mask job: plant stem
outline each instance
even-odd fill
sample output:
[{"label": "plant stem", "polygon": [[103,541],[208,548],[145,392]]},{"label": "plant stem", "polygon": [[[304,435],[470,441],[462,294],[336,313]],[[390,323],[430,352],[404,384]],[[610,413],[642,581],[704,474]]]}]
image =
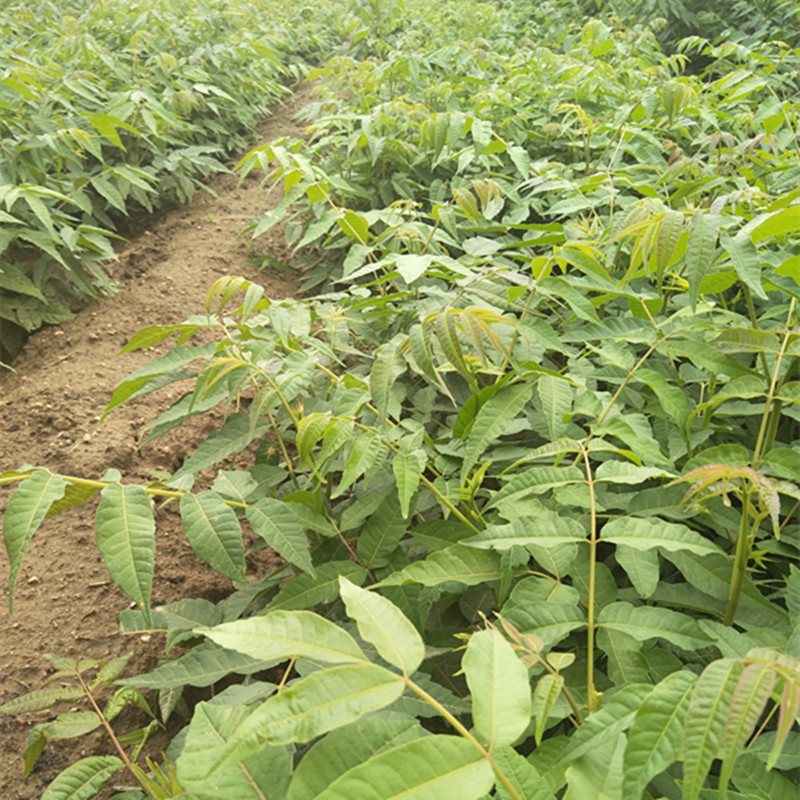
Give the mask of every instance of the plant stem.
[{"label": "plant stem", "polygon": [[746,479],[742,477],[742,510],[731,583],[729,589],[728,607],[722,623],[728,626],[733,624],[743,585],[747,565],[751,549],[749,533],[750,503],[750,488]]},{"label": "plant stem", "polygon": [[76,671],[76,676],[86,696],[90,702],[112,742],[126,768],[136,780],[137,784],[141,784],[135,767],[117,738],[110,724],[95,700],[93,695],[80,673]]},{"label": "plant stem", "polygon": [[[761,422],[751,464],[755,470],[765,449],[768,450],[772,443],[769,438],[774,439],[775,432],[770,433],[773,428],[776,433],[778,422],[772,420],[773,415],[779,415],[783,404],[776,398],[776,391],[781,364],[790,340],[792,333],[791,323],[796,304],[796,298],[792,297],[787,318],[786,330],[783,339],[780,350],[777,355],[770,379],[770,384],[766,399],[765,409]],[[769,374],[768,370],[765,375]]]},{"label": "plant stem", "polygon": [[586,472],[586,483],[589,489],[590,505],[590,534],[589,541],[590,551],[587,620],[587,701],[589,715],[600,709],[602,702],[602,694],[596,691],[594,680],[595,606],[596,570],[597,546],[597,518],[595,496],[595,488],[588,451],[582,448]]},{"label": "plant stem", "polygon": [[402,676],[403,681],[409,689],[430,705],[463,737],[475,746],[481,754],[491,765],[495,774],[507,793],[511,796],[512,800],[525,800],[518,792],[493,759],[490,749],[486,749],[460,721],[440,703],[423,689],[406,676]]}]

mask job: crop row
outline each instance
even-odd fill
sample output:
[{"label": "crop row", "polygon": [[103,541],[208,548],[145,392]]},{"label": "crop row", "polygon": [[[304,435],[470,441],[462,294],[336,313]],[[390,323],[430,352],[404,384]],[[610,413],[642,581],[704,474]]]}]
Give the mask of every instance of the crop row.
[{"label": "crop row", "polygon": [[188,200],[209,172],[223,170],[227,154],[248,144],[254,127],[305,68],[303,59],[329,43],[321,19],[309,24],[310,13],[280,0],[238,4],[217,1],[97,3],[23,4],[6,8],[1,55],[5,67],[0,75],[0,315],[6,354],[17,351],[24,332],[67,317],[74,303],[115,289],[105,264],[114,257],[113,242],[123,218],[150,211],[165,198]]}]

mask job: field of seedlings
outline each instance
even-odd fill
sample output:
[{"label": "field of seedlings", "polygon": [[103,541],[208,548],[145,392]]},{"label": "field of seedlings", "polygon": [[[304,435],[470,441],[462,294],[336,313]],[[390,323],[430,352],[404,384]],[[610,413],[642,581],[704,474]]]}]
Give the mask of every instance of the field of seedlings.
[{"label": "field of seedlings", "polygon": [[[42,537],[70,540],[72,514],[91,521],[90,548],[116,593],[91,614],[113,632],[105,655],[40,646],[48,677],[11,695],[0,710],[16,727],[18,787],[47,771],[43,800],[640,800],[800,800],[800,4],[792,0],[724,1],[701,13],[682,0],[439,0],[104,2],[53,0],[5,14],[0,100],[2,360],[23,371],[26,352],[67,318],[91,327],[91,309],[134,309],[118,255],[151,233],[180,204],[211,221],[226,219],[249,260],[243,269],[193,250],[185,266],[205,288],[167,313],[139,309],[119,324],[115,386],[104,395],[97,423],[136,427],[135,452],[159,452],[161,461],[120,460],[113,447],[91,467],[0,448],[9,617],[20,594],[29,606],[48,567]],[[210,577],[184,583],[161,559],[179,540]],[[157,255],[138,275],[142,292],[162,287]],[[25,377],[15,374],[5,404],[17,414]],[[245,207],[220,211],[222,178]],[[136,659],[144,642],[152,649],[148,667]]]}]

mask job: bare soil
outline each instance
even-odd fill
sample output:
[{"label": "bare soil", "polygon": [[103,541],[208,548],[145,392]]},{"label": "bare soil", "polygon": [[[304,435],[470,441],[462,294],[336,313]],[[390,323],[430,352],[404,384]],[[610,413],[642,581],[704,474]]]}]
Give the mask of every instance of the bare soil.
[{"label": "bare soil", "polygon": [[[176,390],[165,389],[122,406],[99,423],[115,386],[131,372],[165,351],[165,347],[116,356],[135,332],[146,325],[179,323],[202,310],[203,297],[216,278],[237,274],[262,284],[269,298],[297,295],[299,282],[290,272],[257,271],[253,257],[289,261],[281,230],[275,228],[252,243],[238,236],[245,223],[278,202],[275,195],[265,197],[256,178],[237,186],[238,177],[221,173],[207,182],[215,196],[200,191],[187,206],[154,216],[141,234],[126,243],[111,271],[121,291],[82,310],[73,320],[42,330],[30,339],[0,387],[0,472],[27,464],[40,465],[62,474],[98,479],[110,466],[120,470],[127,481],[152,481],[152,470],[174,471],[206,436],[214,416],[193,420],[151,444],[138,448],[138,432],[179,397]],[[120,636],[117,618],[130,601],[111,583],[94,540],[94,503],[46,520],[33,539],[17,581],[12,618],[5,601],[9,563],[3,551],[0,558],[0,704],[42,686],[51,669],[43,654],[105,660],[133,650],[127,675],[151,670],[164,647],[160,636]],[[113,752],[110,741],[100,733],[73,740],[49,742],[32,775],[22,781],[24,743],[33,724],[55,718],[52,711],[17,716],[0,714],[0,796],[6,800],[38,798],[56,774],[82,756]],[[153,606],[193,596],[217,600],[231,591],[231,582],[197,559],[183,535],[177,508],[170,506],[157,510],[157,553]],[[259,131],[262,142],[303,133],[292,116],[310,100],[310,88],[301,86]],[[254,554],[248,568],[259,575],[276,562],[269,550]],[[10,490],[0,492],[0,512],[4,511]]]}]

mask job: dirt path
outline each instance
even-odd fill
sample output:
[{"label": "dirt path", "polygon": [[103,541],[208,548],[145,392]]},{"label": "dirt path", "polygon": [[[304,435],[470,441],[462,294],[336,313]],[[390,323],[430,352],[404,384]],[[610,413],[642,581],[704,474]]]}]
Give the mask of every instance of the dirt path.
[{"label": "dirt path", "polygon": [[[124,247],[113,273],[120,285],[120,294],[97,302],[69,322],[43,330],[31,338],[0,387],[0,472],[29,462],[66,474],[94,478],[114,466],[130,479],[150,480],[149,470],[175,470],[183,456],[204,439],[208,419],[191,422],[138,452],[136,433],[178,397],[167,389],[115,410],[101,425],[99,420],[116,384],[161,351],[115,356],[136,330],[147,325],[177,323],[202,310],[202,298],[213,281],[227,274],[241,275],[263,284],[269,297],[278,298],[295,294],[298,285],[289,273],[256,271],[249,259],[259,254],[283,260],[287,255],[281,232],[276,229],[258,239],[258,253],[237,234],[248,220],[277,201],[258,193],[259,180],[248,180],[238,189],[236,176],[220,175],[208,182],[217,197],[199,191],[191,204],[152,219],[147,230]],[[2,553],[0,620],[0,704],[42,685],[50,667],[43,654],[103,660],[133,650],[129,674],[152,669],[163,643],[119,636],[116,616],[129,602],[110,582],[94,541],[94,509],[93,505],[46,520],[34,538],[18,578],[13,619],[8,617],[6,597],[8,561]],[[32,775],[24,782],[20,779],[25,741],[32,724],[54,718],[46,713],[16,717],[0,714],[0,796],[8,800],[38,798],[53,776],[79,756],[111,751],[101,736],[49,743]],[[188,597],[221,598],[230,588],[230,582],[197,560],[182,534],[178,512],[169,507],[157,513],[157,551],[153,606]],[[263,141],[302,134],[291,118],[311,97],[306,87],[293,94],[259,132]],[[0,510],[4,511],[9,492],[0,493]]]}]

